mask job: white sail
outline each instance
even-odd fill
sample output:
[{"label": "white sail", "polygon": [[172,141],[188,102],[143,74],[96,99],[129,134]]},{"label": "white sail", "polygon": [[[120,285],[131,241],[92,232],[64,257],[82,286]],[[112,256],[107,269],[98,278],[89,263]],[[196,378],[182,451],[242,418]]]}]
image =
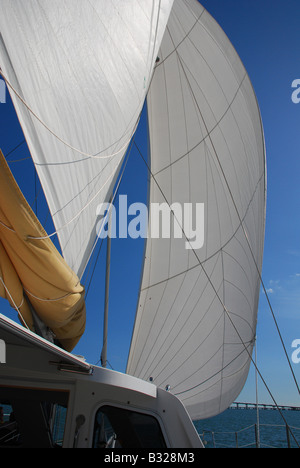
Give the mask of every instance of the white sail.
[{"label": "white sail", "polygon": [[96,237],[97,205],[110,198],[124,154],[135,130],[144,101],[157,54],[173,0],[109,0],[1,0],[0,31],[0,66],[3,74],[14,90],[9,87],[14,104],[45,193],[65,259],[74,272],[81,276],[88,260]]},{"label": "white sail", "polygon": [[151,152],[150,212],[152,203],[194,203],[204,203],[204,242],[202,248],[187,249],[185,235],[181,238],[148,238],[140,294],[128,363],[127,372],[168,389],[182,400],[193,418],[206,418],[224,411],[239,394],[247,377],[255,337],[260,283],[259,273],[262,263],[265,217],[265,156],[263,131],[257,102],[248,76],[240,60],[223,31],[196,0],[175,0],[161,48],[148,99]]}]

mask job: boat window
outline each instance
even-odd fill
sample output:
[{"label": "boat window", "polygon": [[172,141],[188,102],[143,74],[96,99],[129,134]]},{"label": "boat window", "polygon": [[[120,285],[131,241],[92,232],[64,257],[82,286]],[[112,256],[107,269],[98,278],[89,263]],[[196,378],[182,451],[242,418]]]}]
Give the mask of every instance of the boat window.
[{"label": "boat window", "polygon": [[18,447],[23,448],[57,448],[62,447],[66,417],[68,394],[63,392],[39,390],[8,388],[0,388],[0,448]]},{"label": "boat window", "polygon": [[166,447],[164,439],[158,420],[154,417],[150,415],[106,405],[100,408],[96,415],[93,442],[93,448],[162,448]]}]

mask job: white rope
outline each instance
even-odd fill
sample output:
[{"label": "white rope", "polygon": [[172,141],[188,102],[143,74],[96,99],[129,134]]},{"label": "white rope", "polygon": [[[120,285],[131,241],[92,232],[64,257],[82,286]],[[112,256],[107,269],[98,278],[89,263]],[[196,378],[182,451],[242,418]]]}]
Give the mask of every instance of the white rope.
[{"label": "white rope", "polygon": [[[38,237],[31,236],[27,236],[27,239],[36,240],[44,240],[52,237],[58,234],[61,230],[65,228],[80,216],[83,211],[90,205],[103,189],[109,181],[114,175],[115,173],[113,172],[99,190],[89,201],[75,216],[66,223],[56,230],[56,231],[49,235]],[[5,224],[0,220],[0,225],[12,232],[16,234],[17,234],[16,231]]]},{"label": "white rope", "polygon": [[16,233],[16,231],[5,224],[0,220],[0,225],[7,229],[8,230],[14,233]]},{"label": "white rope", "polygon": [[116,187],[115,188],[113,195],[109,204],[109,208],[107,211],[106,215],[103,220],[101,227],[101,228],[97,234],[96,239],[91,250],[90,254],[87,259],[85,266],[83,269],[83,272],[80,279],[81,280],[88,263],[89,262],[92,255],[104,228],[107,219],[110,212],[120,185],[123,178],[124,172],[127,165],[128,160],[130,152],[131,152],[131,147],[128,153],[127,158],[124,165],[123,170]]},{"label": "white rope", "polygon": [[37,296],[36,296],[25,288],[24,289],[26,292],[28,294],[35,299],[42,302],[57,302],[68,297],[72,295],[74,293],[67,293],[63,296],[57,298],[51,299],[47,299],[41,298]]},{"label": "white rope", "polygon": [[89,201],[86,205],[82,207],[82,208],[73,218],[56,230],[56,231],[49,235],[40,237],[28,236],[27,239],[38,240],[42,240],[53,237],[55,235],[63,229],[65,228],[79,217],[84,210],[90,205],[103,189],[109,181],[114,175],[114,171],[108,178],[101,188],[99,190]]},{"label": "white rope", "polygon": [[105,150],[100,151],[95,155],[88,153],[82,151],[74,147],[68,143],[60,137],[45,124],[42,120],[33,110],[20,95],[10,82],[8,80],[0,68],[0,74],[4,80],[6,84],[10,87],[15,94],[28,110],[53,136],[66,146],[76,152],[80,154],[89,158],[96,159],[106,159],[111,158],[117,155],[126,149],[132,138],[132,137],[136,130],[138,123],[139,119],[138,119],[132,132],[129,139],[126,142],[117,152],[108,155],[96,156]]}]

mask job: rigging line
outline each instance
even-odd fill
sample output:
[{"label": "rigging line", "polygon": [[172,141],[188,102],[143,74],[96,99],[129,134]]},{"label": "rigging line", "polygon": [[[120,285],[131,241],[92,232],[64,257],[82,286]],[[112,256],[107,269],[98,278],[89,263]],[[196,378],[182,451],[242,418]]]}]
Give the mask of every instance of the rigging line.
[{"label": "rigging line", "polygon": [[[159,372],[154,376],[157,381],[162,374],[164,374],[168,366],[169,365],[176,360],[176,370],[167,376],[164,375],[163,379],[167,380],[172,377],[174,373],[184,366],[188,365],[189,359],[195,354],[214,331],[214,326],[209,330],[203,340],[197,342],[197,346],[189,356],[179,364],[175,354],[165,363]],[[213,298],[207,307],[205,312],[193,329],[188,335],[185,340],[178,349],[178,355],[179,355],[188,341],[192,339],[192,337],[199,327],[201,328],[202,323],[208,316],[214,303],[215,298]],[[188,316],[186,316],[186,321],[190,321],[189,320],[196,309],[207,289],[209,282],[207,281],[203,289],[199,298],[194,306],[191,310]],[[153,361],[149,365],[144,375],[144,377],[149,370],[151,376],[151,367],[154,363],[162,348],[163,344],[162,344],[153,358]],[[169,350],[172,348],[178,337],[174,334],[174,337],[169,346]],[[169,333],[172,334],[174,328],[177,324],[178,319],[180,319],[179,315],[174,323]],[[203,270],[201,270],[193,286],[192,291],[194,288]],[[217,267],[218,259],[217,259],[212,271],[213,273],[216,267]],[[206,361],[195,373],[208,363],[208,361]],[[182,312],[186,306],[187,299],[181,310]],[[221,314],[217,321],[217,325],[222,318]],[[216,352],[216,355],[221,348],[221,345]],[[181,329],[184,330],[184,324]],[[164,356],[168,356],[166,352]],[[147,359],[149,358],[149,352]],[[209,360],[212,359],[213,355]],[[164,324],[162,324],[163,329]],[[188,376],[190,377],[194,374]],[[178,385],[182,383],[181,381]],[[220,287],[222,287],[221,283]],[[176,298],[174,300],[175,303]]]},{"label": "rigging line", "polygon": [[28,157],[20,158],[22,159],[12,160],[7,160],[7,162],[8,164],[13,163],[17,163],[29,160],[29,159],[33,159],[29,156]]},{"label": "rigging line", "polygon": [[[148,45],[147,57],[146,64],[146,75],[148,70],[150,60],[149,57],[150,57],[151,45],[151,38],[153,26],[154,15],[155,5],[155,1],[153,1],[152,8],[150,24],[149,38]],[[152,54],[152,59],[153,57],[153,52]]]},{"label": "rigging line", "polygon": [[[238,335],[250,358],[262,380],[269,393],[277,408],[283,419],[285,419],[280,410],[270,390],[262,376],[247,348],[241,337],[232,320],[230,314],[224,304],[223,306],[225,311],[228,317],[236,331]],[[152,172],[148,164],[145,160],[142,154],[139,149],[135,143],[139,153],[147,167],[149,172],[150,173],[159,189],[167,203],[168,202],[162,190]],[[199,262],[213,289],[215,290],[214,286],[211,281],[201,262],[192,246],[191,247]],[[254,255],[246,232],[242,223],[242,227],[245,235],[246,235],[247,243],[249,243],[250,253],[251,251],[252,256]],[[260,280],[264,287],[262,279],[256,260],[254,258],[254,262],[259,274]],[[222,301],[218,294],[216,294],[219,300],[222,305]],[[176,216],[172,209],[171,211],[176,219]],[[184,232],[183,233],[189,243],[189,241]],[[228,184],[226,177],[225,179],[226,183]],[[186,77],[189,84],[190,85],[188,78]],[[294,436],[297,446],[298,444]],[[267,292],[266,297],[268,298]],[[152,77],[153,80],[154,73]],[[196,104],[198,102],[195,100]],[[232,197],[231,190],[230,192]],[[186,74],[185,69],[184,72]],[[214,151],[215,149],[213,145]],[[292,370],[293,376],[294,374]]]},{"label": "rigging line", "polygon": [[[216,377],[220,374],[235,361],[244,353],[244,349],[241,351],[235,356],[221,369],[217,371],[213,374],[203,380],[199,383],[191,387],[187,390],[182,390],[184,391],[174,393],[175,396],[178,396],[199,388],[203,385]],[[210,389],[214,384],[214,383],[204,390],[200,390],[196,393],[192,395],[192,397]],[[255,338],[250,341],[249,342],[248,346],[250,346],[254,342]],[[222,377],[220,377],[217,382],[218,383],[222,381]],[[215,354],[217,354],[221,348],[221,345],[218,350],[217,350]],[[199,369],[200,371],[205,365],[205,364]],[[214,354],[211,359],[214,358]],[[180,383],[176,385],[176,386],[180,385]],[[245,364],[242,366],[245,367]]]},{"label": "rigging line", "polygon": [[[35,196],[32,207],[34,204],[36,208],[36,217],[37,215],[37,203],[41,193],[43,193],[43,190],[41,184],[39,184],[39,181],[37,172],[35,167],[34,166],[35,182]],[[38,191],[37,189],[38,185],[40,185]],[[48,214],[47,216],[46,221],[48,218]],[[49,207],[48,209],[48,213],[49,213]]]},{"label": "rigging line", "polygon": [[[252,357],[250,357],[250,358],[254,366],[257,373],[261,379],[271,398],[274,403],[275,406],[286,425],[288,425],[288,423],[282,412],[281,408],[280,407],[277,403],[270,389],[262,375],[256,364],[256,363]],[[175,393],[176,396],[181,395],[200,386],[214,376],[212,376],[207,379],[199,384],[187,390],[185,390],[181,392]],[[291,433],[294,440],[298,447],[299,449],[300,447],[300,446],[295,436],[291,430]],[[245,343],[243,343],[244,347],[248,354],[250,356],[250,353],[245,345]],[[215,375],[216,375],[222,371],[218,371]],[[229,364],[225,366],[225,368],[230,364],[232,363],[230,362]],[[234,358],[232,362],[236,359]]]},{"label": "rigging line", "polygon": [[[48,239],[58,234],[58,233],[69,225],[82,214],[85,210],[95,199],[114,175],[113,171],[108,178],[94,196],[90,199],[86,205],[84,205],[81,209],[76,215],[63,225],[59,227],[56,231],[48,235],[39,237],[31,236],[27,236],[27,241],[28,239],[33,240],[43,240]],[[0,225],[13,232],[16,233],[16,231],[5,224],[0,220]]]},{"label": "rigging line", "polygon": [[[117,184],[113,195],[111,199],[107,213],[101,227],[101,233],[105,222],[108,217],[114,201],[119,191],[120,185],[122,181],[132,149],[135,137],[135,133],[132,139],[131,144],[127,152],[125,160],[123,163],[123,167]],[[100,246],[96,259],[91,276],[85,298],[86,301],[88,295],[94,274],[98,260],[102,247],[104,239],[102,239]],[[82,270],[84,271],[90,260],[93,254],[97,244],[99,240],[99,233],[98,233],[90,254],[88,258],[84,269]],[[106,357],[106,361],[110,366],[113,370],[113,368],[109,362]],[[97,362],[97,365],[101,361],[101,357]],[[102,357],[102,351],[101,354]]]},{"label": "rigging line", "polygon": [[[175,53],[180,46],[191,33],[198,23],[201,24],[200,21],[200,20],[202,16],[206,11],[203,7],[203,10],[198,17],[195,18],[195,22],[193,24],[190,29],[184,36],[176,46],[174,44],[174,50],[172,51],[157,64],[157,67],[161,66],[173,53]],[[170,30],[169,32],[169,27],[167,26],[168,31],[171,38]]]},{"label": "rigging line", "polygon": [[[24,138],[18,145],[11,150],[5,155],[5,159],[9,156],[25,143],[26,141]],[[14,160],[10,161],[6,161],[9,163],[23,161],[29,159],[31,159],[29,155],[28,157],[18,160],[12,161]]]},{"label": "rigging line", "polygon": [[37,237],[31,236],[27,236],[27,239],[36,240],[42,240],[50,238],[54,236],[69,225],[82,214],[89,205],[96,199],[99,194],[107,184],[114,175],[114,171],[108,178],[102,186],[93,197],[89,200],[87,204],[83,206],[79,212],[72,218],[66,223],[58,228],[56,231],[49,235],[45,236]]},{"label": "rigging line", "polygon": [[160,17],[161,9],[161,0],[159,0],[158,11],[156,25],[154,40],[152,54],[151,62],[150,63],[150,68],[153,62],[156,45],[158,32],[159,21]]},{"label": "rigging line", "polygon": [[[223,308],[227,316],[241,343],[244,347],[247,354],[249,358],[261,379],[271,398],[285,423],[287,423],[273,395],[270,389],[257,366],[253,358],[239,332],[230,315],[230,311],[229,311],[220,297],[212,281],[202,263],[194,248],[190,243],[190,247],[197,259],[215,294]],[[139,153],[142,158],[148,169],[149,173],[153,179],[166,202],[169,206],[173,216],[177,221],[182,230],[182,232],[185,237],[187,242],[191,243],[190,242],[176,217],[175,213],[172,209],[164,193],[152,172],[152,171],[140,150],[135,143]],[[182,394],[187,392],[191,389],[184,390]],[[296,443],[298,444],[296,440],[295,438]]]},{"label": "rigging line", "polygon": [[73,295],[75,293],[71,292],[67,293],[64,295],[60,297],[51,299],[47,299],[41,298],[35,295],[28,290],[24,287],[25,292],[35,299],[42,302],[57,302],[61,301],[61,300]]},{"label": "rigging line", "polygon": [[[279,413],[286,425],[288,425],[287,421],[283,414],[281,409],[278,405],[273,396],[272,393],[264,379],[252,357],[251,356],[251,360],[255,367],[257,373],[260,377],[265,386],[277,409]],[[209,377],[205,380],[202,382],[187,390],[180,392],[175,393],[176,396],[181,395],[200,386],[205,383],[212,378],[219,374],[222,371],[218,371],[213,375]],[[298,447],[300,447],[300,446],[295,436],[291,430],[291,432],[292,436],[294,440]],[[241,353],[225,366],[224,369],[227,367],[236,359],[243,353],[241,351]],[[244,343],[243,344],[244,346],[248,354],[249,354],[249,352]],[[256,339],[254,336],[254,340]]]},{"label": "rigging line", "polygon": [[[187,336],[185,340],[181,345],[178,351],[180,353],[182,349],[186,343],[192,336],[198,327],[200,327],[202,322],[210,312],[210,309],[214,301],[214,298],[209,306],[208,305],[204,314],[200,319],[191,332]],[[195,304],[191,309],[189,313],[185,318],[185,322],[188,322],[202,298],[205,293],[206,289],[208,285],[208,280],[204,286],[199,298]],[[144,368],[144,376],[151,371],[150,367],[153,366],[155,360],[159,354],[163,345],[163,342],[158,350],[157,348],[156,356],[153,356],[152,362],[148,366],[146,370]],[[176,358],[173,354],[173,357],[161,368],[160,372],[156,375],[156,379],[163,373],[167,367]],[[201,268],[190,290],[193,291],[202,273],[202,269]],[[176,327],[177,323],[180,318],[180,314],[174,322],[169,332],[172,335],[174,327]],[[219,253],[212,268],[212,274],[213,274],[218,263],[220,255]],[[174,333],[174,337],[169,344],[169,350],[172,348],[177,338]],[[169,315],[171,312],[173,303],[170,308],[169,312],[162,326],[163,327],[165,322],[169,319]],[[183,286],[183,281],[180,287],[177,292],[173,302],[174,303],[178,294]],[[188,297],[182,306],[181,311],[185,310]],[[153,349],[158,338],[159,334],[158,334],[155,341],[152,346]],[[211,330],[204,340],[206,340],[209,335],[212,331]],[[184,273],[185,279],[188,270]],[[185,360],[180,367],[185,364]],[[136,367],[138,366],[139,362],[138,360]],[[147,361],[149,357],[149,352],[147,359]],[[168,378],[172,376],[171,373]],[[178,370],[178,364],[176,369]],[[199,347],[198,345],[197,351]]]},{"label": "rigging line", "polygon": [[263,288],[265,294],[267,299],[270,310],[272,314],[275,325],[280,339],[288,362],[291,372],[299,394],[300,394],[300,389],[289,358],[276,318],[272,307],[258,266],[251,246],[247,232],[242,221],[235,201],[232,192],[220,161],[209,131],[204,120],[196,98],[193,91],[190,81],[187,75],[186,70],[183,64],[183,60],[176,48],[176,53],[178,57],[182,69],[185,76],[190,89],[191,94],[193,97],[204,124],[213,149],[224,179],[226,184],[231,198],[236,212],[238,216],[247,243],[253,260]]},{"label": "rigging line", "polygon": [[139,120],[138,118],[134,128],[128,140],[117,152],[107,155],[98,156],[98,154],[106,150],[99,151],[95,155],[88,153],[84,152],[74,147],[68,143],[60,137],[46,125],[46,124],[33,110],[26,102],[8,80],[0,68],[0,74],[6,83],[11,89],[28,110],[43,126],[47,130],[58,140],[66,146],[72,150],[82,155],[92,159],[104,159],[111,158],[119,154],[127,147],[131,140],[133,135],[135,132]]},{"label": "rigging line", "polygon": [[[105,362],[107,362],[112,370],[114,370],[113,366],[112,366],[108,360]],[[100,359],[95,363],[95,367],[96,366],[100,363],[101,359]]]},{"label": "rigging line", "polygon": [[[27,236],[27,241],[28,239],[33,240],[43,240],[48,239],[54,236],[69,225],[76,219],[80,216],[82,212],[84,212],[86,208],[90,205],[103,189],[105,186],[114,175],[114,172],[113,172],[99,190],[88,202],[74,217],[51,234],[45,236],[37,237],[31,236]],[[16,231],[5,224],[0,220],[0,225],[13,232],[16,233]]]},{"label": "rigging line", "polygon": [[278,323],[265,286],[260,270],[255,258],[248,234],[245,227],[243,223],[231,189],[220,160],[211,136],[211,133],[209,132],[198,103],[193,91],[191,84],[186,72],[186,68],[184,66],[183,61],[179,53],[177,51],[178,58],[181,64],[182,69],[185,76],[195,103],[196,103],[197,107],[207,131],[209,139],[219,166],[225,182],[231,199],[239,220],[247,243],[256,269],[262,286],[267,299],[268,304],[276,327],[282,346],[294,380],[296,386],[299,394],[300,394],[300,389],[288,355],[286,347],[281,333],[279,328]]},{"label": "rigging line", "polygon": [[9,290],[4,282],[3,278],[0,275],[0,280],[5,290],[12,302],[16,311],[17,311],[25,327],[29,330],[31,330],[30,329],[25,320],[20,310],[24,302],[24,297],[23,295],[22,301],[19,307],[16,304]]},{"label": "rigging line", "polygon": [[[155,29],[155,32],[153,40],[153,45],[151,58],[150,60],[151,46],[151,39],[153,27],[154,20],[155,6],[155,0],[153,2],[151,15],[150,26],[147,57],[146,62],[146,74],[148,74],[148,69],[150,70],[152,66],[156,47],[158,32],[159,21],[161,10],[161,0],[159,0],[158,10]],[[144,87],[146,87],[146,75],[144,78]],[[153,72],[152,74],[152,78],[150,75],[150,85],[153,77]],[[154,66],[155,68],[155,63]],[[149,85],[148,88],[149,90]]]},{"label": "rigging line", "polygon": [[[108,211],[105,218],[106,220],[108,216],[112,205],[118,192],[119,188],[120,185],[124,175],[125,170],[132,148],[135,136],[135,134],[132,139],[130,147],[127,151],[127,153],[124,163],[123,161],[123,166],[121,174],[114,193],[112,199],[111,197],[110,207]],[[83,269],[83,272],[84,272],[86,267],[92,256],[98,242],[100,234],[100,232],[99,232],[92,248],[89,256]],[[101,233],[103,228],[105,223],[104,224],[104,220],[101,227]],[[83,273],[80,279],[81,279],[84,273]]]},{"label": "rigging line", "polygon": [[[132,139],[130,147],[127,151],[127,153],[124,163],[123,161],[123,166],[122,171],[117,184],[113,195],[110,202],[109,209],[107,212],[105,219],[108,219],[109,214],[114,201],[119,191],[120,186],[121,182],[123,179],[124,174],[132,149],[135,136]],[[102,239],[98,253],[96,259],[91,276],[85,298],[86,301],[88,295],[94,274],[98,260],[102,247],[104,239],[103,237]],[[86,267],[82,270],[84,271],[93,254],[99,239],[100,232],[97,236],[91,252],[86,263]],[[106,357],[106,361],[110,366],[112,370],[113,368],[109,362]],[[101,227],[101,232],[102,230],[104,225],[104,221]],[[101,360],[101,356],[100,358],[97,363],[98,364]],[[102,353],[101,351],[101,355],[102,357]],[[102,350],[103,352],[103,347]]]},{"label": "rigging line", "polygon": [[[155,173],[155,175],[157,175],[172,165],[175,164],[185,157],[194,150],[199,147],[201,143],[205,141],[210,133],[211,133],[216,129],[218,128],[222,121],[227,115],[227,114],[231,109],[232,104],[233,104],[238,93],[239,92],[244,80],[246,77],[246,75],[244,75],[243,79],[231,101],[226,108],[224,112],[219,118],[209,132],[207,129],[207,133],[204,137],[202,134],[202,139],[191,148],[190,148],[189,152],[185,153],[177,159],[171,162],[169,166],[165,166]],[[201,115],[202,119],[203,121],[203,117]]]},{"label": "rigging line", "polygon": [[8,230],[14,233],[16,233],[16,231],[12,228],[11,228],[4,223],[0,220],[0,225],[7,229]]},{"label": "rigging line", "polygon": [[[32,160],[31,156],[30,156],[16,160],[7,160],[7,157],[17,150],[20,147],[25,143],[26,143],[26,140],[24,138],[17,146],[10,151],[4,156],[8,164],[22,162],[26,160]],[[35,169],[35,198],[33,202],[33,206],[34,204],[36,208],[36,215],[37,213],[37,204],[38,198],[42,190],[42,188],[41,186],[37,192],[37,174]]]},{"label": "rigging line", "polygon": [[[230,255],[226,251],[225,249],[227,246],[237,234],[240,227],[240,225],[239,224],[232,236],[222,245],[220,249],[210,255],[210,256],[206,257],[205,262],[206,262],[214,257],[218,254],[220,250],[224,251],[227,255]],[[247,216],[249,210],[254,197],[258,187],[264,174],[262,174],[262,175],[257,183],[252,197],[249,203],[243,219]],[[179,276],[187,271],[190,271],[200,266],[197,264],[179,273],[173,275],[169,277],[169,279],[173,279]],[[151,287],[156,286],[164,282],[166,280],[162,280],[160,281],[152,284],[148,286],[143,288],[142,291],[144,291],[150,288]],[[241,243],[238,240],[239,244]]]},{"label": "rigging line", "polygon": [[[102,238],[100,246],[95,262],[92,273],[90,278],[85,297],[87,300],[87,298],[91,284],[97,264],[102,247],[104,239],[105,238]],[[91,256],[90,254],[89,259],[91,259],[93,253],[96,247],[96,245],[98,241],[98,235],[97,238],[93,248],[92,249]],[[117,191],[113,197],[112,201],[113,200],[114,200],[116,196],[119,189],[120,183],[118,185]],[[124,173],[125,167],[124,169],[121,176],[122,179]],[[87,277],[89,273],[91,267],[90,267],[88,272],[87,273]],[[127,165],[127,162],[126,163]]]},{"label": "rigging line", "polygon": [[[87,300],[87,299],[91,285],[92,281],[95,271],[98,261],[101,251],[104,239],[102,239],[99,250],[97,254],[97,255],[94,266],[92,272],[91,277],[89,281],[89,283],[87,287],[85,296],[85,300]],[[86,273],[89,274],[89,271]]]}]

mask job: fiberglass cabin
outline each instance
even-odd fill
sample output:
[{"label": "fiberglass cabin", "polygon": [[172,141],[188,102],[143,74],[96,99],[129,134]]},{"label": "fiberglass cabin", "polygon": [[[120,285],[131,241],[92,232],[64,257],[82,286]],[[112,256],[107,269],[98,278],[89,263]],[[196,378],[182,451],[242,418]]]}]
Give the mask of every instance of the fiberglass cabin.
[{"label": "fiberglass cabin", "polygon": [[152,384],[124,374],[90,365],[77,357],[66,352],[3,316],[0,314],[0,337],[6,348],[5,362],[0,363],[0,448],[132,448],[183,448],[202,447],[202,443],[186,410],[176,397]]}]

